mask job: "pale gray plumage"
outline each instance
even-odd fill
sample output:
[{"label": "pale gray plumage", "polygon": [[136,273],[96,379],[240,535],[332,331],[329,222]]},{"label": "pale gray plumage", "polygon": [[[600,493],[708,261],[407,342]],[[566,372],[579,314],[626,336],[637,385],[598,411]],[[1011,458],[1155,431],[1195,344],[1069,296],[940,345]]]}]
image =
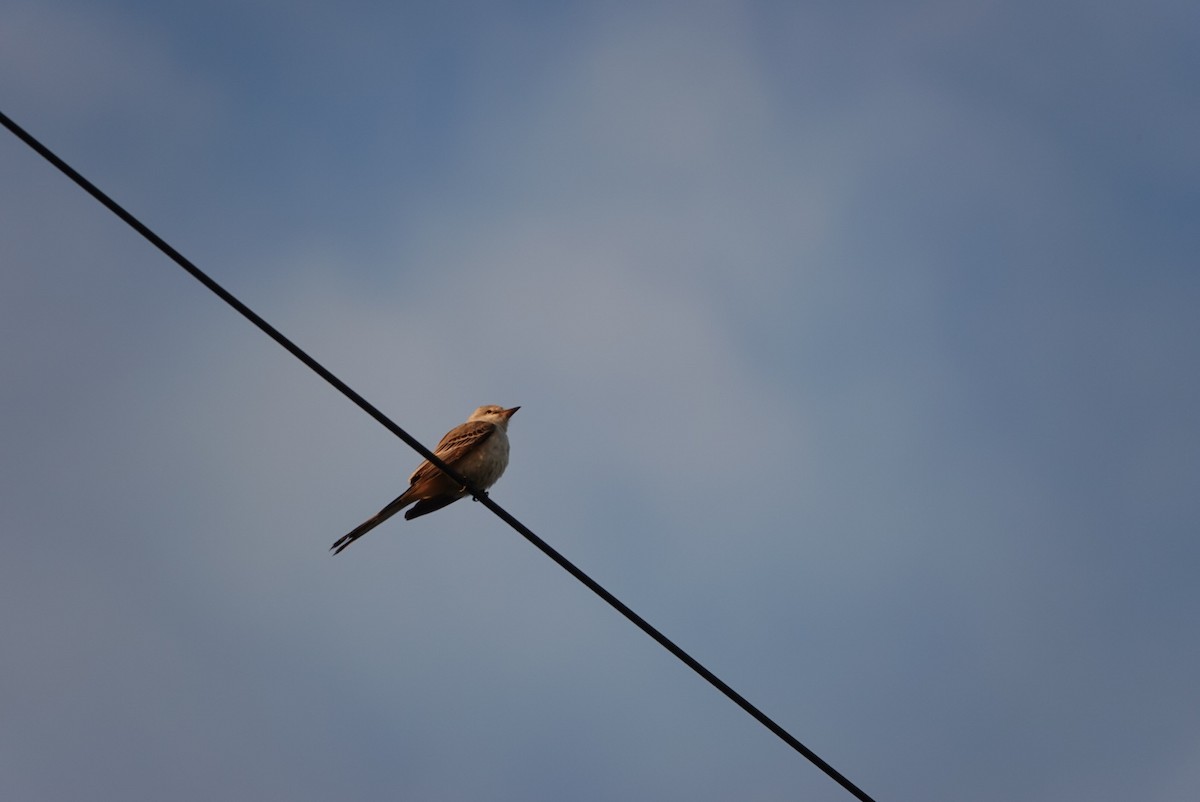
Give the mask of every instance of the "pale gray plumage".
[{"label": "pale gray plumage", "polygon": [[[507,466],[509,451],[507,432],[508,421],[520,407],[506,409],[496,405],[486,405],[478,408],[466,422],[450,430],[434,449],[434,454],[453,470],[482,490],[486,490],[498,480]],[[336,554],[378,525],[409,505],[414,505],[404,514],[407,520],[438,510],[463,497],[467,489],[452,480],[428,461],[424,461],[410,476],[410,487],[376,514],[334,543],[330,548]]]}]

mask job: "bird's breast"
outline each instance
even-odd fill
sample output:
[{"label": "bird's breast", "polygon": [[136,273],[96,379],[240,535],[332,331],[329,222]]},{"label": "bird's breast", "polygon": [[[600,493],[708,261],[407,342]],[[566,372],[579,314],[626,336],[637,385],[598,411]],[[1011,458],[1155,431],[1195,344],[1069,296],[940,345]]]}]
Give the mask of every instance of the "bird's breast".
[{"label": "bird's breast", "polygon": [[498,480],[506,468],[509,457],[509,443],[505,432],[500,428],[489,437],[464,459],[461,468],[462,474],[483,489],[488,488]]}]

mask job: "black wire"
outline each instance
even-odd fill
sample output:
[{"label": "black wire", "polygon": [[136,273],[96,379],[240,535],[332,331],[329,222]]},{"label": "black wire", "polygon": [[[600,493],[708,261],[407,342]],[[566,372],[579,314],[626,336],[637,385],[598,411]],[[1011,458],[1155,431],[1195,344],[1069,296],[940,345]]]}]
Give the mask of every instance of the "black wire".
[{"label": "black wire", "polygon": [[431,463],[467,489],[474,498],[483,504],[540,550],[745,711],[862,802],[875,802],[871,797],[715,675],[496,503],[489,496],[457,473],[419,442],[206,274],[131,214],[0,111],[0,123],[149,241],[176,263]]}]

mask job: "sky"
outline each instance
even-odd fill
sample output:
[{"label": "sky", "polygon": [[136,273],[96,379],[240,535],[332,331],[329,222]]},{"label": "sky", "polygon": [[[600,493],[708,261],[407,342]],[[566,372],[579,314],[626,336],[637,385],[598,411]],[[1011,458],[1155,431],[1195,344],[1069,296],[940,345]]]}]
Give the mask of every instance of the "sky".
[{"label": "sky", "polygon": [[[1187,2],[640,3],[106,2],[9,0],[0,6],[0,108],[427,446],[483,403],[513,406],[511,464],[491,497],[877,800],[1169,802],[1200,797],[1200,268],[1200,8]],[[841,800],[851,797],[479,505],[464,501],[411,523],[395,518],[334,559],[327,546],[401,492],[419,457],[5,131],[0,133],[0,676],[0,796],[6,799]]]}]

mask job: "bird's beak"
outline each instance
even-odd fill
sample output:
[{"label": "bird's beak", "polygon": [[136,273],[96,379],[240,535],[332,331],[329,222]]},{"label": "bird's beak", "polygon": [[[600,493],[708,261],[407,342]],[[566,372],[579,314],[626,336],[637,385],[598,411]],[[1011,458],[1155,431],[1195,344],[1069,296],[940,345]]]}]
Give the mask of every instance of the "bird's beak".
[{"label": "bird's beak", "polygon": [[512,408],[504,410],[503,414],[506,419],[511,418],[511,416],[517,412],[521,408],[518,406]]}]

